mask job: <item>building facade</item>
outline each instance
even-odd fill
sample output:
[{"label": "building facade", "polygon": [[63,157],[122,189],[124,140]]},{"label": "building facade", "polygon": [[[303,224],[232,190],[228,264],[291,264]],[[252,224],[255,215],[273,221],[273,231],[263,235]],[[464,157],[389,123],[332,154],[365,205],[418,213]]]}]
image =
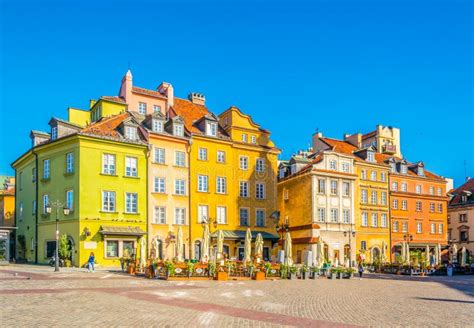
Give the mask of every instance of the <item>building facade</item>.
[{"label": "building facade", "polygon": [[0,176],[0,263],[10,261],[14,256],[15,224],[15,181],[14,177]]}]

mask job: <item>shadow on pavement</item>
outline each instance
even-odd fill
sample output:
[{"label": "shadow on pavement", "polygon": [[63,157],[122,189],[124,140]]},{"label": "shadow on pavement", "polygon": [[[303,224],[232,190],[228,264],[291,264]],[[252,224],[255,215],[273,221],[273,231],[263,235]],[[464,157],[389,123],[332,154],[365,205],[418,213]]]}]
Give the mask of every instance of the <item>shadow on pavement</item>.
[{"label": "shadow on pavement", "polygon": [[437,301],[444,302],[448,302],[461,303],[474,304],[474,301],[468,301],[460,300],[450,299],[434,298],[416,297],[416,299],[422,300]]}]

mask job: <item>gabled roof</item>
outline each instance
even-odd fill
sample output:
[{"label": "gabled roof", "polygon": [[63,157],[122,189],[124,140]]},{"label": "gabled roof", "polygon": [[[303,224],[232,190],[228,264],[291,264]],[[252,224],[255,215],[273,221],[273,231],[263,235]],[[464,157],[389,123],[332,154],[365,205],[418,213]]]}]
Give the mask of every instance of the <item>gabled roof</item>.
[{"label": "gabled roof", "polygon": [[206,106],[202,105],[195,104],[191,101],[174,97],[174,104],[171,109],[175,114],[180,116],[183,118],[185,126],[188,131],[192,133],[200,133],[200,130],[194,126],[194,123],[209,113],[209,112]]},{"label": "gabled roof", "polygon": [[[464,184],[457,188],[449,192],[449,194],[453,195],[453,197],[449,203],[450,206],[462,205],[467,204],[474,204],[474,178],[471,178],[464,183]],[[467,203],[463,203],[462,201],[462,197],[463,195],[467,196]],[[470,195],[468,194],[471,193]]]},{"label": "gabled roof", "polygon": [[100,99],[103,100],[108,101],[115,102],[123,104],[125,104],[125,99],[121,98],[123,97],[113,96],[101,96]]},{"label": "gabled roof", "polygon": [[79,125],[66,120],[61,119],[56,117],[52,117],[49,122],[48,124],[51,124],[52,121],[56,121],[66,125],[68,125],[74,128],[78,129],[82,129],[84,127]]},{"label": "gabled roof", "polygon": [[135,93],[144,95],[157,98],[163,99],[167,99],[167,97],[159,92],[154,90],[147,89],[135,86],[132,86],[132,93]]}]

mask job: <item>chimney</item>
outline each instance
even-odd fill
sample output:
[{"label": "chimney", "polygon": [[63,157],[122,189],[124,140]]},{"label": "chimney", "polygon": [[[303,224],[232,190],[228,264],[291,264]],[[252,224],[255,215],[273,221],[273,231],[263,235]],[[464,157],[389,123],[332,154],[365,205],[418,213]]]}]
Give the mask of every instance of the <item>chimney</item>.
[{"label": "chimney", "polygon": [[124,99],[126,103],[130,102],[132,97],[132,89],[133,83],[132,81],[133,77],[130,69],[129,69],[126,74],[123,78],[121,84],[119,92],[119,97],[123,98]]},{"label": "chimney", "polygon": [[174,89],[171,83],[165,82],[163,82],[158,86],[157,91],[159,92],[163,95],[167,97],[167,109],[168,109],[174,105]]},{"label": "chimney", "polygon": [[188,99],[193,103],[199,105],[205,105],[205,100],[206,100],[204,95],[202,94],[193,92],[188,95]]},{"label": "chimney", "polygon": [[362,146],[362,136],[360,133],[356,133],[352,135],[346,134],[344,134],[344,141],[345,141],[359,148],[363,147]]}]

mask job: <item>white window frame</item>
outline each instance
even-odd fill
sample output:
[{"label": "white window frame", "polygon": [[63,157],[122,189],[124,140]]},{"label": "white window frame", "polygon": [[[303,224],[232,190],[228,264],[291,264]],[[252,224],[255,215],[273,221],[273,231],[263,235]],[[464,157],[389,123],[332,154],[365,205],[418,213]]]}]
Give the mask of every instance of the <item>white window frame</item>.
[{"label": "white window frame", "polygon": [[147,104],[143,102],[139,102],[138,107],[138,112],[143,115],[146,115],[147,108]]},{"label": "white window frame", "polygon": [[[255,226],[258,227],[264,227],[266,226],[265,213],[265,209],[264,209],[259,208],[255,209]],[[260,213],[261,215],[262,224],[259,224],[259,217]]]},{"label": "white window frame", "polygon": [[402,221],[402,232],[405,233],[408,231],[408,222],[404,221],[403,223]]},{"label": "white window frame", "polygon": [[51,130],[51,140],[56,140],[58,137],[58,127],[56,126],[54,127],[52,127]]},{"label": "white window frame", "polygon": [[156,224],[166,224],[166,207],[164,206],[154,206],[153,222],[151,223]]},{"label": "white window frame", "polygon": [[165,164],[166,162],[166,150],[163,148],[156,148],[155,146],[154,151],[154,157],[153,159],[155,164]]},{"label": "white window frame", "polygon": [[422,222],[417,222],[417,226],[416,231],[417,234],[421,234],[422,232]]},{"label": "white window frame", "polygon": [[128,177],[138,177],[138,159],[137,157],[127,156],[125,158],[125,176]]},{"label": "white window frame", "polygon": [[51,163],[50,159],[46,159],[44,160],[43,161],[43,179],[50,179],[51,173]]},{"label": "white window frame", "polygon": [[265,172],[265,159],[263,158],[257,158],[256,161],[256,172],[261,173]]},{"label": "white window frame", "polygon": [[209,160],[208,159],[208,155],[207,148],[201,147],[199,147],[198,150],[198,160],[205,161]]},{"label": "white window frame", "polygon": [[198,175],[197,191],[200,192],[209,192],[209,176],[205,175]]},{"label": "white window frame", "polygon": [[180,136],[184,136],[184,128],[183,124],[179,123],[174,123],[173,126],[173,135]]},{"label": "white window frame", "polygon": [[342,184],[342,188],[343,196],[346,197],[350,197],[350,191],[351,187],[350,182],[343,181]]},{"label": "white window frame", "polygon": [[371,171],[371,181],[377,181],[377,172],[375,171]]},{"label": "white window frame", "polygon": [[69,174],[74,172],[74,153],[72,152],[70,152],[66,154],[66,173],[68,173]]},{"label": "white window frame", "polygon": [[125,192],[125,208],[124,212],[128,214],[137,214],[138,212],[138,193],[129,192]]},{"label": "white window frame", "polygon": [[179,195],[182,196],[186,195],[186,180],[182,179],[175,179],[175,195]]},{"label": "white window frame", "polygon": [[159,105],[153,105],[153,111],[154,113],[159,112],[161,112],[161,106]]},{"label": "white window frame", "polygon": [[209,219],[209,206],[204,204],[199,204],[198,207],[197,215],[198,223],[206,223]]},{"label": "white window frame", "polygon": [[186,154],[184,151],[180,151],[176,150],[175,152],[174,161],[175,159],[174,165],[180,167],[185,167],[186,165]]},{"label": "white window frame", "polygon": [[71,189],[66,191],[66,197],[65,195],[66,202],[65,206],[71,211],[75,210],[74,209],[74,191]]},{"label": "white window frame", "polygon": [[227,182],[226,177],[218,177],[220,176],[216,177],[216,193],[221,194],[226,194],[227,192]]},{"label": "white window frame", "polygon": [[247,181],[240,181],[239,184],[239,196],[243,198],[248,198],[249,196],[249,182]]},{"label": "white window frame", "polygon": [[156,119],[152,119],[152,131],[155,132],[162,133],[164,130],[164,125],[162,120]]},{"label": "white window frame", "polygon": [[265,183],[261,182],[256,182],[256,191],[255,195],[256,199],[261,200],[265,199],[266,197],[266,187]]},{"label": "white window frame", "polygon": [[338,181],[336,180],[330,180],[330,195],[334,196],[338,195]]},{"label": "white window frame", "polygon": [[336,208],[331,208],[330,211],[330,221],[331,223],[335,223],[339,222],[339,218],[338,209]]},{"label": "white window frame", "polygon": [[166,178],[162,177],[159,177],[155,176],[153,182],[153,192],[156,193],[166,193]]},{"label": "white window frame", "polygon": [[367,204],[368,202],[368,190],[366,189],[361,189],[361,203],[363,204]]},{"label": "white window frame", "polygon": [[227,224],[227,207],[225,206],[216,206],[216,219],[218,224]]},{"label": "white window frame", "polygon": [[337,171],[337,161],[333,159],[329,161],[329,169],[335,171]]},{"label": "white window frame", "polygon": [[221,150],[217,150],[217,162],[220,163],[225,163],[226,161],[226,152]]},{"label": "white window frame", "polygon": [[130,140],[138,140],[138,131],[137,127],[127,126],[125,126],[125,138],[129,139]]},{"label": "white window frame", "polygon": [[218,131],[217,127],[217,123],[213,122],[206,122],[206,135],[216,137],[217,135],[217,131]]},{"label": "white window frame", "polygon": [[386,213],[382,213],[381,216],[381,227],[383,228],[387,228],[388,224],[388,215]]},{"label": "white window frame", "polygon": [[324,208],[318,208],[317,211],[317,216],[318,222],[325,222],[326,220],[326,209]]},{"label": "white window frame", "polygon": [[371,204],[373,205],[377,205],[378,201],[378,196],[377,191],[373,191],[375,190],[371,191]]},{"label": "white window frame", "polygon": [[251,142],[252,144],[256,144],[257,143],[257,139],[255,135],[251,135]]},{"label": "white window frame", "polygon": [[116,212],[116,192],[114,191],[113,191],[106,190],[102,191],[102,212],[107,212],[111,213]]},{"label": "white window frame", "polygon": [[177,225],[185,225],[186,223],[186,208],[180,207],[176,207],[174,210],[174,224]]},{"label": "white window frame", "polygon": [[242,170],[248,170],[248,165],[249,157],[247,156],[239,156],[239,168]]},{"label": "white window frame", "polygon": [[115,175],[116,173],[116,154],[104,153],[102,157],[102,174],[109,175]]},{"label": "white window frame", "polygon": [[[239,209],[239,225],[242,226],[250,226],[250,213],[249,208],[241,207]],[[246,213],[246,224],[243,225],[242,222],[242,213]]]},{"label": "white window frame", "polygon": [[368,213],[366,212],[362,212],[361,215],[361,225],[364,227],[368,227]]},{"label": "white window frame", "polygon": [[347,209],[344,209],[343,212],[343,223],[346,224],[350,224],[351,222],[351,211]]},{"label": "white window frame", "polygon": [[376,213],[371,213],[371,227],[375,227],[374,228],[378,227],[378,214]]}]

